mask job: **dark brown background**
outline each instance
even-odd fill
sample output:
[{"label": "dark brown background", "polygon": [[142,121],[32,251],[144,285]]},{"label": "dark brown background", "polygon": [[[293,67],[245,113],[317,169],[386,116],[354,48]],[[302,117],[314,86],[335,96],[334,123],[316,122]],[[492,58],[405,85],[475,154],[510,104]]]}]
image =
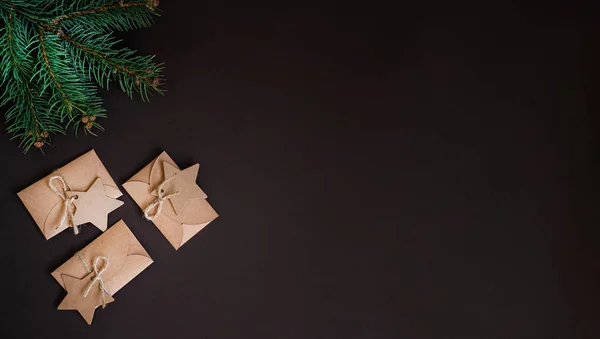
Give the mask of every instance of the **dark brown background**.
[{"label": "dark brown background", "polygon": [[[597,67],[593,67],[592,11],[571,6],[512,4],[508,2],[420,2],[391,9],[370,1],[357,8],[287,3],[260,9],[262,4],[207,2],[162,1],[163,16],[153,28],[123,35],[131,45],[146,53],[154,53],[167,64],[168,96],[155,98],[150,105],[128,99],[118,91],[103,94],[109,115],[101,137],[56,137],[46,156],[34,151],[24,156],[8,136],[2,137],[3,177],[0,181],[2,282],[1,333],[2,338],[200,338],[333,338],[496,339],[599,338],[599,312],[598,145],[593,125],[598,121],[591,99],[599,92],[592,82]],[[46,242],[15,193],[93,147],[118,183],[122,183],[164,149],[182,166],[201,163],[198,181],[221,216],[176,253],[126,194],[125,205],[109,216],[111,224],[123,217],[156,262],[117,294],[115,303],[97,313],[91,328],[75,313],[55,310],[64,293],[48,273],[101,233],[88,225],[78,237],[66,232]]]}]

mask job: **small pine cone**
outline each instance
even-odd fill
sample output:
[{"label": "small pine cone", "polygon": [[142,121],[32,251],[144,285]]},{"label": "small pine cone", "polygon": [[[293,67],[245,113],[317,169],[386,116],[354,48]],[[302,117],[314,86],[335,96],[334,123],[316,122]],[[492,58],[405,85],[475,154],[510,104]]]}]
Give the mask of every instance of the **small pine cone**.
[{"label": "small pine cone", "polygon": [[89,120],[89,117],[87,116],[83,116],[81,119],[82,123],[87,124]]},{"label": "small pine cone", "polygon": [[95,116],[91,116],[90,115],[89,120],[93,122],[94,120],[95,122],[96,118]]},{"label": "small pine cone", "polygon": [[40,148],[44,146],[44,142],[40,141],[38,141],[34,143],[34,145],[36,148]]},{"label": "small pine cone", "polygon": [[33,134],[32,131],[29,131],[27,135],[27,136],[31,136]]},{"label": "small pine cone", "polygon": [[158,7],[159,6],[159,2],[161,1],[157,0],[153,0],[153,5],[154,7]]},{"label": "small pine cone", "polygon": [[138,78],[136,78],[135,83],[136,86],[140,86],[140,82]]},{"label": "small pine cone", "polygon": [[93,126],[92,122],[88,122],[85,127],[86,129],[90,130]]},{"label": "small pine cone", "polygon": [[158,87],[160,84],[160,79],[158,78],[154,78],[152,82],[152,83],[154,87]]},{"label": "small pine cone", "polygon": [[116,67],[113,71],[114,74],[117,74],[118,69],[117,71]]},{"label": "small pine cone", "polygon": [[46,131],[45,131],[41,133],[40,136],[42,138],[47,138],[49,137],[49,133]]}]

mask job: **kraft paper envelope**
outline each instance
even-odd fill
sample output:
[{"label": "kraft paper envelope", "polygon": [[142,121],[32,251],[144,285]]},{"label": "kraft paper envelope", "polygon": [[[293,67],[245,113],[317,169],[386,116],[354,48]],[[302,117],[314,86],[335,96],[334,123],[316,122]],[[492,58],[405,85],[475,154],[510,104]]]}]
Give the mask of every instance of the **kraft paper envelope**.
[{"label": "kraft paper envelope", "polygon": [[[218,216],[216,212],[206,200],[207,196],[196,184],[195,177],[199,165],[197,164],[185,170],[181,171],[167,153],[163,152],[158,157],[122,185],[133,199],[143,210],[155,202],[157,198],[155,190],[166,180],[173,177],[172,172],[193,174],[189,185],[184,187],[180,185],[177,189],[179,196],[167,199],[162,205],[162,210],[152,221],[172,245],[175,249],[179,248]],[[175,189],[167,184],[163,186],[166,191],[170,192]],[[183,196],[186,200],[177,200]]]},{"label": "kraft paper envelope", "polygon": [[[66,222],[62,226],[60,222],[64,212],[65,200],[50,188],[50,179],[60,175],[71,190],[64,193],[69,197],[82,193],[102,185],[106,198],[88,201],[84,206],[88,207],[87,211],[82,205],[78,207],[71,206],[75,214],[74,220],[79,219],[85,222],[95,219],[94,225],[103,231],[106,229],[106,218],[78,218],[82,215],[92,213],[110,212],[123,203],[115,199],[123,195],[93,149],[68,164],[56,170],[52,173],[18,193],[19,197],[44,235],[47,240],[70,227]],[[60,187],[60,182],[54,180],[54,184]],[[73,204],[77,206],[78,200]],[[106,205],[101,203],[106,201]]]},{"label": "kraft paper envelope", "polygon": [[112,296],[150,265],[154,262],[124,222],[121,220],[114,225],[58,268],[51,274],[68,293],[57,309],[64,310],[78,310],[87,322],[91,324],[95,310],[98,306],[102,306],[102,292],[99,282],[95,282],[91,287],[87,296],[83,298],[83,293],[95,277],[94,266],[96,258],[103,257],[107,260],[106,270],[100,274],[105,292],[106,304],[114,301]]}]

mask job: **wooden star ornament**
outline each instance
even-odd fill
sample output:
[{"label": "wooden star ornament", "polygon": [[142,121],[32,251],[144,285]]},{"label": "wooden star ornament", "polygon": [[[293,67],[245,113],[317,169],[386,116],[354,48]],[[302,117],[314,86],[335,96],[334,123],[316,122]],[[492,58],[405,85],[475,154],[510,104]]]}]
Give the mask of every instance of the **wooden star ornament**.
[{"label": "wooden star ornament", "polygon": [[[176,214],[180,214],[189,200],[194,199],[206,199],[207,196],[196,183],[196,180],[199,168],[199,163],[191,166],[184,170],[180,170],[174,166],[164,161],[163,163],[165,183],[162,187],[166,194],[177,193],[169,198],[170,201]],[[154,196],[158,196],[158,192],[156,190],[151,194]]]},{"label": "wooden star ornament", "polygon": [[108,214],[124,204],[122,201],[108,197],[105,193],[103,184],[100,178],[97,178],[90,188],[85,192],[68,191],[67,194],[68,198],[77,197],[73,202],[76,208],[73,217],[73,224],[76,226],[89,222],[104,232],[107,228],[107,222]]},{"label": "wooden star ornament", "polygon": [[86,321],[87,323],[91,325],[96,307],[103,305],[102,294],[104,293],[104,299],[106,304],[114,302],[114,298],[109,294],[103,292],[97,283],[92,286],[87,296],[84,298],[84,293],[94,276],[94,272],[92,272],[82,279],[78,279],[67,275],[62,275],[63,282],[68,294],[62,301],[58,307],[59,310],[77,310]]}]

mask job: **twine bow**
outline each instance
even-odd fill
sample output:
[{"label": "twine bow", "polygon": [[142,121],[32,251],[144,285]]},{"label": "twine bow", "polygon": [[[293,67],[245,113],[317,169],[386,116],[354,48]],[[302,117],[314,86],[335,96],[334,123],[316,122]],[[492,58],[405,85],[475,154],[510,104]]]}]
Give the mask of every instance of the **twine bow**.
[{"label": "twine bow", "polygon": [[[94,261],[93,271],[94,275],[83,294],[83,298],[87,297],[92,287],[97,283],[99,288],[102,292],[102,307],[105,308],[106,304],[105,295],[110,293],[104,288],[104,282],[102,278],[102,274],[106,271],[109,265],[109,261],[107,257],[103,256],[98,256]],[[79,251],[76,255],[80,262],[86,269],[90,274],[92,271],[87,264],[81,257]],[[100,260],[101,260],[105,263],[100,268]]]},{"label": "twine bow", "polygon": [[[162,211],[164,201],[174,196],[180,195],[178,191],[165,195],[164,185],[177,175],[173,175],[173,176],[165,180],[158,186],[157,190],[157,199],[149,205],[148,205],[144,211],[144,216],[147,220],[151,221],[158,217]],[[154,209],[155,211],[153,214],[151,213]]]},{"label": "twine bow", "polygon": [[[74,234],[79,234],[79,228],[73,222],[73,212],[71,206],[77,197],[75,196],[68,198],[66,192],[71,190],[69,186],[66,182],[63,177],[59,175],[54,175],[49,180],[49,185],[53,192],[60,197],[63,201],[63,210],[61,218],[59,224],[55,227],[56,230],[64,225],[67,221],[71,224],[67,226],[74,228]],[[62,188],[62,190],[58,187],[54,185],[54,180],[58,180],[61,184],[60,188]]]}]

